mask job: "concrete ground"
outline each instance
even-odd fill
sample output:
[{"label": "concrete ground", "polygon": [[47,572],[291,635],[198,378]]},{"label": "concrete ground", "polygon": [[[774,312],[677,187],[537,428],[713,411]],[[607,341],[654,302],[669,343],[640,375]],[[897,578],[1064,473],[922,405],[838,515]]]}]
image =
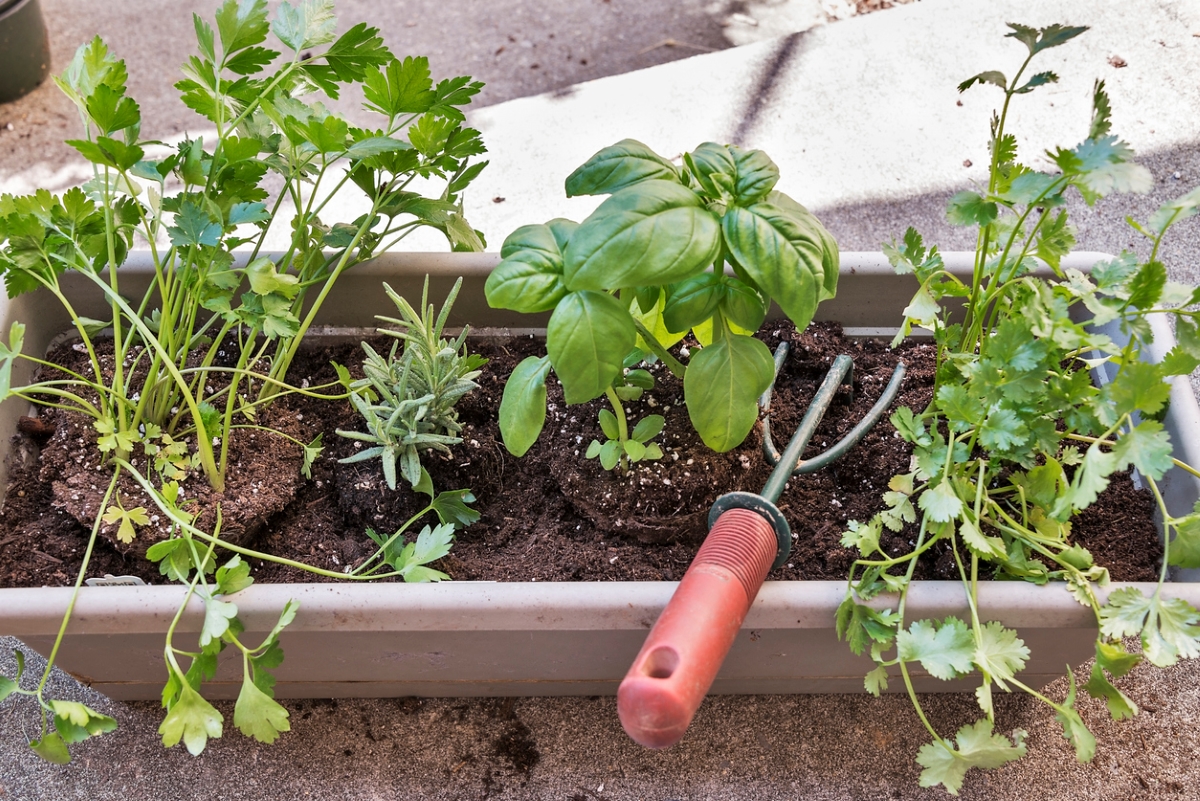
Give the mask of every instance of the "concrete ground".
[{"label": "concrete ground", "polygon": [[[1072,0],[996,0],[988,4],[930,0],[811,29],[805,33],[662,64],[685,49],[651,46],[668,39],[718,49],[738,39],[730,28],[766,28],[846,10],[847,5],[585,2],[546,4],[444,2],[381,8],[343,2],[344,20],[369,13],[402,48],[436,55],[435,72],[467,71],[494,83],[485,97],[497,103],[471,115],[490,146],[492,163],[468,196],[468,216],[496,246],[515,225],[561,216],[583,217],[594,201],[562,199],[562,178],[597,149],[624,137],[637,137],[669,157],[710,138],[764,148],[782,168],[782,188],[815,209],[847,250],[874,250],[913,224],[945,249],[970,247],[969,233],[944,223],[945,198],[983,178],[988,117],[999,92],[985,88],[957,95],[957,82],[983,69],[1013,69],[1024,50],[1003,36],[1003,22],[1089,24],[1093,30],[1042,60],[1063,82],[1022,99],[1014,109],[1025,155],[1077,142],[1087,129],[1087,100],[1094,77],[1108,81],[1115,130],[1130,141],[1156,179],[1150,195],[1106,201],[1075,216],[1081,248],[1111,251],[1141,246],[1125,224],[1200,183],[1200,5],[1192,0],[1128,0],[1118,5]],[[708,700],[681,745],[662,753],[641,750],[620,732],[613,698],[288,701],[294,730],[269,748],[230,733],[197,759],[157,743],[158,705],[114,703],[56,674],[52,693],[82,700],[121,720],[121,730],[75,749],[77,760],[65,768],[44,764],[25,749],[21,735],[33,732],[28,704],[0,706],[0,798],[457,799],[924,799],[943,794],[917,787],[916,749],[927,738],[905,698],[854,696],[722,697]],[[1050,711],[1022,697],[1006,696],[998,702],[997,730],[1028,729],[1029,757],[996,771],[970,774],[961,794],[970,799],[1059,799],[1200,798],[1200,665],[1186,664],[1167,671],[1139,668],[1121,684],[1143,711],[1134,721],[1110,722],[1102,706],[1086,699],[1079,709],[1101,744],[1092,764],[1077,765]],[[147,7],[133,2],[121,13],[80,0],[45,0],[60,60],[70,43],[100,30],[129,58],[136,94],[165,137],[197,124],[169,95],[170,74],[155,65],[180,61],[189,37],[184,5],[208,12],[213,2],[154,8],[154,25],[133,24]],[[0,110],[0,191],[69,183],[79,170],[56,142],[72,133],[70,116],[48,87]],[[1175,278],[1195,282],[1200,271],[1200,222],[1194,219],[1179,229],[1162,254]],[[945,734],[976,718],[973,698],[937,695],[926,699],[931,721]],[[1047,689],[1052,696],[1066,693],[1065,679]],[[0,673],[12,673],[11,659],[0,656]],[[757,27],[731,17],[758,14]]]}]

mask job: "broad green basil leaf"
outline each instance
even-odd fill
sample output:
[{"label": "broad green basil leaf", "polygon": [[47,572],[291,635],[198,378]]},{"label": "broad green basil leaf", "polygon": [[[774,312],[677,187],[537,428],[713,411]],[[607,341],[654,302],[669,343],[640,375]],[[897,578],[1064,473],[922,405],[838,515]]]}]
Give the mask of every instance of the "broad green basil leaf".
[{"label": "broad green basil leaf", "polygon": [[730,251],[756,284],[770,296],[796,324],[798,330],[803,330],[809,324],[816,309],[825,274],[822,262],[823,248],[819,237],[799,225],[777,207],[768,203],[760,203],[748,208],[735,207],[728,210],[722,220],[726,241]]},{"label": "broad green basil leaf", "polygon": [[684,389],[690,419],[706,445],[718,452],[725,452],[742,443],[750,431],[758,415],[758,399],[774,378],[774,364],[770,351],[764,343],[748,336],[727,335],[722,340],[702,349],[692,357],[685,374]]},{"label": "broad green basil leaf", "polygon": [[584,291],[569,294],[558,304],[547,326],[547,351],[556,373],[562,383],[566,402],[572,404],[587,402],[603,394],[621,372],[625,355],[635,346],[636,330],[625,304],[613,297],[601,292]]},{"label": "broad green basil leaf", "polygon": [[782,192],[773,191],[768,194],[766,201],[777,207],[796,224],[807,230],[816,234],[822,244],[822,267],[824,275],[819,300],[824,300],[835,297],[840,267],[840,252],[836,241],[820,222],[807,208]]},{"label": "broad green basil leaf", "polygon": [[501,252],[503,259],[489,276],[484,291],[492,308],[505,308],[527,313],[551,310],[568,291],[562,281],[563,261],[561,247],[568,239],[576,224],[568,220],[556,219],[544,225],[527,225],[517,229],[504,242]]},{"label": "broad green basil leaf", "polygon": [[566,179],[565,187],[567,196],[611,194],[623,188],[648,180],[665,180],[679,182],[679,176],[677,168],[642,143],[632,139],[625,139],[596,153]]},{"label": "broad green basil leaf", "polygon": [[489,305],[495,308],[510,309],[525,313],[552,310],[568,292],[561,278],[561,257],[556,261],[544,251],[530,249],[521,251],[501,261],[489,276],[485,284],[485,292]]},{"label": "broad green basil leaf", "polygon": [[717,256],[720,246],[719,221],[695,192],[678,184],[660,180],[651,180],[621,190],[608,199],[576,229],[565,252],[565,283],[571,291],[612,289],[670,283],[683,280],[704,270]]},{"label": "broad green basil leaf", "polygon": [[732,154],[736,169],[734,193],[739,203],[747,205],[762,201],[773,189],[779,178],[778,166],[762,150],[745,150],[736,146],[731,146],[727,149]]},{"label": "broad green basil leaf", "polygon": [[[722,195],[722,183],[726,185],[731,194],[734,187],[732,181],[737,172],[737,166],[728,147],[712,142],[706,142],[684,156],[685,162],[702,188],[713,197],[719,199]],[[713,177],[718,175],[724,176],[727,181]]]},{"label": "broad green basil leaf", "polygon": [[743,281],[725,276],[724,278],[725,292],[722,299],[721,308],[728,320],[740,328],[753,332],[763,324],[769,307],[769,301],[753,287]]},{"label": "broad green basil leaf", "polygon": [[550,230],[558,246],[560,252],[565,252],[567,246],[573,233],[580,225],[572,220],[561,218],[556,218],[547,222],[546,225]]},{"label": "broad green basil leaf", "polygon": [[726,292],[723,277],[714,273],[708,272],[669,287],[666,302],[663,309],[663,319],[668,331],[675,332],[684,332],[710,318],[724,300]]},{"label": "broad green basil leaf", "polygon": [[636,302],[636,309],[642,313],[649,313],[658,305],[664,290],[659,286],[643,287],[633,290]]},{"label": "broad green basil leaf", "polygon": [[532,224],[519,227],[507,237],[501,247],[501,258],[506,259],[515,254],[527,250],[533,250],[545,253],[548,257],[555,258],[559,261],[559,272],[561,272],[562,250],[548,224],[538,225]]},{"label": "broad green basil leaf", "polygon": [[602,467],[606,470],[610,470],[617,466],[621,453],[621,445],[619,441],[611,440],[602,445],[599,452],[599,456]]}]

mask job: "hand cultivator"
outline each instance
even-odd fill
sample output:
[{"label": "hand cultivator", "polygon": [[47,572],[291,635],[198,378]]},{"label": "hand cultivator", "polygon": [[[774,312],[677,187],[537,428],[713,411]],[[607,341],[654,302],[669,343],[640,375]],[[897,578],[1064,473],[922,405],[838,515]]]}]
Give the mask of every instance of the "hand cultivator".
[{"label": "hand cultivator", "polygon": [[[848,355],[838,355],[782,456],[770,437],[769,411],[773,384],[761,397],[764,455],[775,467],[761,493],[730,492],[715,500],[709,515],[710,532],[622,682],[618,692],[618,711],[624,729],[635,741],[650,748],[666,748],[676,743],[683,735],[711,685],[769,570],[785,564],[791,549],[791,527],[775,504],[791,476],[820,470],[846,453],[875,425],[898,393],[907,367],[900,361],[885,391],[864,419],[834,446],[807,461],[800,458],[841,384],[852,385],[853,361]],[[781,342],[775,353],[776,379],[788,353],[788,345]]]}]

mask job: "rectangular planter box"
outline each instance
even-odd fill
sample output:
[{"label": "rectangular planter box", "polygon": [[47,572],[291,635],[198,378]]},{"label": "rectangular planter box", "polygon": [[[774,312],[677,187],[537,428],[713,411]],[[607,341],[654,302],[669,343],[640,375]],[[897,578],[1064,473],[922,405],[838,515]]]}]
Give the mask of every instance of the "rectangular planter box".
[{"label": "rectangular planter box", "polygon": [[[256,585],[235,596],[252,643],[269,631],[287,599],[298,599],[300,611],[281,639],[287,658],[278,671],[278,697],[471,696],[612,695],[677,583],[670,582],[524,583],[450,582],[430,585],[386,584]],[[834,633],[834,612],[846,593],[844,581],[766,582],[711,691],[715,693],[861,693],[863,675],[874,666],[867,656],[855,657]],[[116,699],[157,699],[164,679],[163,636],[184,591],[179,586],[83,588],[57,663],[81,681]],[[496,327],[536,325],[529,316],[488,309],[481,290],[497,254],[388,254],[343,276],[320,321],[327,332],[372,325],[373,315],[394,312],[378,285],[385,280],[405,297],[418,297],[424,276],[430,273],[432,297],[442,297],[458,275],[466,279],[450,324]],[[1092,656],[1095,626],[1091,611],[1077,604],[1061,586],[1038,587],[1022,582],[993,582],[980,587],[981,616],[1017,629],[1032,653],[1022,680],[1036,688],[1062,676],[1065,663],[1077,665]],[[851,335],[891,335],[916,287],[912,276],[896,276],[881,254],[845,253],[838,297],[821,305],[817,319],[840,321]],[[71,592],[70,588],[0,589],[0,634],[15,635],[41,654],[49,654]],[[0,303],[0,333],[16,319],[26,323],[26,352],[40,352],[70,323],[51,295],[33,294]],[[1186,377],[1174,385],[1166,424],[1180,460],[1200,464],[1200,411]],[[909,593],[908,620],[968,614],[963,589],[958,582],[917,582]],[[1189,511],[1200,492],[1200,481],[1176,468],[1159,483],[1174,515]],[[240,661],[227,654],[215,680],[204,685],[211,698],[235,698],[241,683]],[[1200,607],[1199,571],[1179,571],[1169,592]],[[78,279],[79,314],[102,317],[106,309],[98,293]],[[919,691],[973,690],[973,681],[941,682],[911,667]],[[11,442],[22,407],[11,402],[0,406],[0,442]],[[134,291],[152,275],[136,255],[122,271],[123,285]],[[1170,348],[1173,338],[1164,321],[1155,319],[1156,361]],[[181,623],[181,632],[199,632],[204,611],[196,600]],[[970,273],[970,254],[944,254],[950,269]],[[1102,256],[1080,253],[1066,263],[1084,270]],[[12,379],[27,381],[29,364],[20,363]]]}]

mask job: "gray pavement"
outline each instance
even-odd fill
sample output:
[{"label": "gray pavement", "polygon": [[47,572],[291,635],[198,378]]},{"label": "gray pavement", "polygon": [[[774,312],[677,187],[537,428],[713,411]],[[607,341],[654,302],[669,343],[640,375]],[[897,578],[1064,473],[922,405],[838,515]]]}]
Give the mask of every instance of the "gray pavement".
[{"label": "gray pavement", "polygon": [[[814,28],[806,33],[663,64],[683,48],[644,49],[668,38],[719,49],[738,39],[731,28],[768,29],[781,14],[797,21],[817,12],[788,3],[666,4],[588,1],[552,4],[423,2],[383,9],[343,2],[345,20],[369,13],[394,41],[437,56],[434,70],[470,72],[493,83],[489,106],[471,115],[490,145],[492,162],[468,197],[468,216],[496,246],[515,225],[561,216],[583,217],[594,200],[563,200],[562,179],[596,149],[626,136],[639,138],[668,157],[710,138],[764,148],[782,168],[781,188],[814,208],[847,250],[874,250],[912,224],[946,249],[970,247],[969,234],[944,223],[944,199],[983,177],[988,116],[998,92],[977,89],[959,98],[954,85],[981,69],[1012,69],[1022,49],[1002,36],[1004,22],[1087,24],[1094,30],[1043,60],[1064,82],[1027,98],[1014,112],[1028,155],[1083,137],[1090,82],[1104,77],[1113,99],[1114,129],[1132,143],[1156,179],[1150,195],[1106,201],[1075,216],[1081,248],[1112,251],[1141,246],[1124,224],[1126,214],[1141,216],[1200,182],[1200,2],[1129,0],[1118,5],[1080,0],[996,0],[988,4],[930,0]],[[0,706],[0,799],[282,799],[502,798],[525,799],[924,799],[944,794],[918,788],[914,756],[925,735],[905,698],[853,696],[725,697],[708,699],[681,745],[665,753],[642,751],[621,734],[612,698],[289,702],[294,731],[269,748],[230,732],[198,758],[160,748],[155,733],[161,713],[156,704],[111,702],[59,675],[54,692],[83,700],[120,719],[122,729],[78,748],[70,766],[47,766],[22,747],[20,734],[34,727],[26,705]],[[995,772],[970,774],[961,794],[970,799],[1200,798],[1200,665],[1186,664],[1166,672],[1137,668],[1121,685],[1143,710],[1135,720],[1113,723],[1099,704],[1084,700],[1080,711],[1101,742],[1095,761],[1078,766],[1048,709],[1014,695],[999,699],[997,730],[1028,729],[1029,757]],[[101,30],[127,55],[146,116],[161,113],[164,137],[197,124],[169,99],[169,77],[150,69],[158,59],[174,65],[188,36],[184,7],[154,10],[154,26],[125,27],[147,7],[126,3],[125,23],[81,0],[43,0],[60,14],[55,42]],[[0,130],[10,115],[15,131],[0,134],[0,188],[72,180],[70,153],[54,148],[69,132],[69,117],[45,87],[28,100],[0,108]],[[1195,282],[1200,271],[1200,222],[1192,220],[1178,231],[1163,253],[1174,278]],[[930,719],[945,733],[977,717],[970,697],[927,697]],[[757,15],[761,25],[730,21],[734,14]],[[823,17],[847,4],[822,3]],[[1066,693],[1060,680],[1047,693]],[[559,53],[552,71],[546,52]],[[0,654],[0,674],[12,669]]]}]

